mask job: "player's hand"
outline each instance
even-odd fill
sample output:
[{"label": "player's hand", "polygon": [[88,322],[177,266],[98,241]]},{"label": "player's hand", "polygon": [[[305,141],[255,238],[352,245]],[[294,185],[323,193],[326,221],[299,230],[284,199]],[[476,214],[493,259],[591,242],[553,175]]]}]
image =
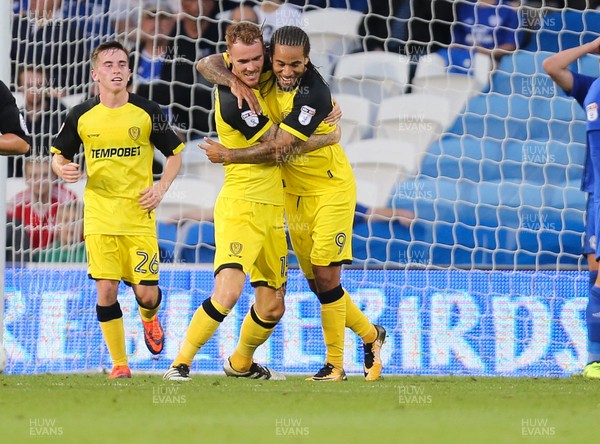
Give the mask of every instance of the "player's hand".
[{"label": "player's hand", "polygon": [[342,116],[342,112],[341,108],[338,103],[334,100],[333,101],[333,105],[334,105],[332,110],[326,117],[323,121],[323,122],[332,126],[336,125],[340,120]]},{"label": "player's hand", "polygon": [[151,211],[157,208],[161,201],[166,191],[161,188],[160,181],[152,186],[146,188],[139,192],[141,196],[138,201],[140,205],[144,210]]},{"label": "player's hand", "polygon": [[262,114],[261,108],[257,98],[252,89],[250,88],[239,79],[235,75],[233,79],[232,79],[230,88],[231,92],[238,100],[238,108],[241,109],[244,101],[247,103],[251,111],[252,111],[258,115]]},{"label": "player's hand", "polygon": [[72,162],[62,165],[61,169],[59,174],[64,181],[68,183],[74,183],[81,179],[82,175],[79,164]]},{"label": "player's hand", "polygon": [[230,150],[221,144],[207,137],[204,138],[204,143],[199,143],[198,146],[205,151],[207,158],[213,163],[226,163],[230,160],[229,158]]}]

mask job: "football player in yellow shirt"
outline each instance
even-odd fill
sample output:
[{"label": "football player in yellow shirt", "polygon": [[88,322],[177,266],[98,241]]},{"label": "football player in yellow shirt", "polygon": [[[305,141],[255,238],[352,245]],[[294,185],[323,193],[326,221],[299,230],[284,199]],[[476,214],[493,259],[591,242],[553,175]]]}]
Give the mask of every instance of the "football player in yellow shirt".
[{"label": "football player in yellow shirt", "polygon": [[[280,126],[276,138],[247,149],[232,150],[209,139],[202,146],[211,161],[226,163],[257,163],[277,160],[282,162],[282,175],[284,183],[286,215],[292,244],[302,270],[312,291],[316,294],[321,305],[322,325],[326,348],[325,366],[309,379],[315,381],[341,381],[346,379],[343,364],[344,331],[347,326],[360,336],[364,343],[364,378],[369,381],[379,379],[382,371],[380,352],[386,333],[384,327],[372,324],[353,302],[341,283],[341,266],[352,262],[351,238],[356,199],[356,188],[352,169],[340,145],[335,143],[310,152],[302,152],[297,146],[312,135],[331,133],[336,128],[323,121],[333,107],[329,88],[309,59],[310,43],[307,35],[300,27],[284,26],[274,33],[271,40],[270,55],[272,70],[265,73],[265,80],[261,90],[269,116]],[[239,99],[239,103],[245,101],[258,105],[240,82],[228,73],[218,55],[203,58],[197,65],[197,69],[211,82],[229,86]]]},{"label": "football player in yellow shirt", "polygon": [[[87,181],[84,193],[84,234],[88,260],[88,275],[97,282],[97,316],[114,365],[109,378],[131,378],[131,373],[127,363],[122,313],[117,297],[120,280],[133,288],[143,325],[146,345],[151,353],[158,354],[163,350],[164,334],[157,316],[162,296],[159,286],[159,255],[154,211],[178,174],[181,164],[180,152],[184,146],[170,126],[157,104],[127,91],[127,84],[131,75],[128,52],[120,43],[113,41],[100,44],[91,55],[92,77],[99,87],[99,95],[72,108],[51,148],[53,155],[52,166],[57,175],[67,182],[74,183],[82,178],[81,166],[73,161],[82,144],[85,158]],[[152,163],[155,146],[167,157],[164,173],[159,182],[153,184]]]},{"label": "football player in yellow shirt", "polygon": [[[252,361],[255,350],[268,339],[284,312],[284,297],[287,274],[287,245],[284,227],[284,201],[280,167],[275,161],[257,164],[225,164],[225,180],[214,209],[216,251],[214,263],[215,285],[212,295],[204,301],[194,314],[180,352],[164,375],[165,380],[188,381],[192,360],[202,346],[209,340],[237,302],[242,293],[247,273],[254,288],[256,298],[242,324],[237,350],[223,363],[227,376],[261,379],[281,380],[286,378],[283,374]],[[257,114],[246,105],[237,107],[237,99],[227,86],[219,86],[215,91],[215,119],[219,139],[234,149],[243,149],[274,137],[277,129],[267,113]],[[227,51],[223,56],[230,72],[247,85],[260,103],[262,99],[260,91],[264,59],[264,48],[261,30],[256,24],[241,22],[228,27],[226,34]],[[313,149],[339,141],[340,133],[331,132],[327,135],[314,136],[302,145],[307,149]]]}]

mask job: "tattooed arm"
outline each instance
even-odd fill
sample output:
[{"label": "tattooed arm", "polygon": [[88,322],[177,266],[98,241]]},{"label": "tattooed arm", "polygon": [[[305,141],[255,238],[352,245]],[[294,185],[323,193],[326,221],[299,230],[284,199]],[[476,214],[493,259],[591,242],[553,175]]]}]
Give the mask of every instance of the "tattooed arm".
[{"label": "tattooed arm", "polygon": [[334,144],[339,142],[341,135],[341,130],[338,125],[335,131],[328,134],[311,135],[307,141],[302,141],[286,131],[280,130],[277,125],[273,125],[261,138],[261,143],[248,148],[231,150],[219,143],[207,138],[199,146],[206,154],[210,161],[214,163],[260,163],[277,162],[281,163],[292,160],[294,156],[310,152],[325,146]]},{"label": "tattooed arm", "polygon": [[261,114],[262,110],[256,97],[251,88],[246,85],[228,69],[221,54],[214,54],[202,58],[196,64],[196,69],[208,82],[229,87],[234,95],[238,100],[238,108],[241,109],[244,101],[247,102],[251,110],[257,114]]}]

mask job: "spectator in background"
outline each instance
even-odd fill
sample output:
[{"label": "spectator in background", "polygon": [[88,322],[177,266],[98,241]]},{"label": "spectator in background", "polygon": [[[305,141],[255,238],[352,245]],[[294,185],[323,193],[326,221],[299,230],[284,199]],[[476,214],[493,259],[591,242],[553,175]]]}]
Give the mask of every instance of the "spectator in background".
[{"label": "spectator in background", "polygon": [[268,44],[274,31],[283,26],[296,26],[303,27],[302,14],[302,10],[296,6],[286,3],[282,0],[260,0],[254,9],[258,18],[258,23],[262,28],[264,42]]},{"label": "spectator in background", "polygon": [[331,7],[329,8],[349,9],[364,13],[368,11],[369,2],[373,2],[373,0],[289,0],[286,2],[306,9],[306,7],[324,8]]},{"label": "spectator in background", "polygon": [[42,249],[34,258],[34,262],[58,262],[81,263],[86,262],[86,253],[83,235],[83,217],[82,204],[76,201],[73,201],[59,206],[56,215],[56,220],[54,242],[46,249]]},{"label": "spectator in background", "polygon": [[362,38],[363,51],[381,51],[402,52],[407,39],[408,30],[407,23],[410,16],[410,4],[409,0],[392,0],[388,1],[372,2],[359,27],[358,33]]},{"label": "spectator in background", "polygon": [[435,51],[450,44],[450,26],[454,20],[452,0],[391,0],[387,2],[372,2],[370,10],[365,16],[359,28],[359,33],[363,38],[363,51],[381,50],[404,53],[416,57]]},{"label": "spectator in background", "polygon": [[479,53],[490,56],[493,60],[497,61],[504,55],[515,50],[517,46],[517,31],[519,24],[519,18],[516,10],[511,3],[504,0],[478,0],[474,2],[460,2],[456,10],[456,20],[452,27],[452,39],[451,46],[446,50],[442,50],[438,52],[446,60],[449,67],[449,72],[469,73],[475,54]]},{"label": "spectator in background", "polygon": [[408,43],[406,49],[406,53],[417,59],[422,55],[429,53],[435,52],[443,47],[447,47],[451,42],[451,26],[454,21],[453,1],[449,0],[411,0],[411,19],[408,23]]},{"label": "spectator in background", "polygon": [[139,27],[140,33],[140,41],[136,51],[131,54],[134,82],[147,83],[160,79],[165,61],[170,55],[168,51],[171,47],[169,44],[169,35],[175,23],[174,13],[170,7],[168,2],[160,1],[150,1],[145,4],[144,9],[141,14],[141,22]]},{"label": "spectator in background", "polygon": [[76,194],[59,184],[57,179],[50,167],[50,157],[30,157],[25,160],[24,165],[25,180],[27,188],[15,196],[7,205],[7,218],[12,220],[16,227],[21,227],[29,239],[31,249],[34,254],[47,247],[53,242],[54,230],[56,222],[56,216],[59,206],[71,202],[77,202]]},{"label": "spectator in background", "polygon": [[[24,102],[23,108],[26,124],[32,135],[32,140],[30,156],[49,156],[51,140],[58,132],[66,114],[67,109],[60,101],[55,90],[46,80],[43,69],[32,66],[27,66],[19,71],[17,78],[17,90],[23,94]],[[23,157],[15,157],[8,165],[8,177],[23,177]]]},{"label": "spectator in background", "polygon": [[13,82],[16,83],[17,70],[24,65],[32,65],[44,68],[45,76],[51,86],[55,88],[59,88],[62,94],[84,93],[89,82],[89,56],[93,42],[91,38],[86,36],[85,23],[79,18],[65,18],[62,13],[61,0],[30,0],[28,8],[13,18],[12,29],[11,65]]},{"label": "spectator in background", "polygon": [[156,101],[163,106],[168,106],[170,121],[176,131],[188,140],[198,138],[211,132],[214,128],[211,111],[213,106],[212,99],[212,87],[195,70],[195,61],[204,56],[215,53],[220,38],[219,33],[219,22],[216,17],[221,3],[214,0],[181,0],[181,13],[169,35],[168,61],[166,60],[161,73],[161,85],[148,93],[141,90],[136,91],[140,94]]}]

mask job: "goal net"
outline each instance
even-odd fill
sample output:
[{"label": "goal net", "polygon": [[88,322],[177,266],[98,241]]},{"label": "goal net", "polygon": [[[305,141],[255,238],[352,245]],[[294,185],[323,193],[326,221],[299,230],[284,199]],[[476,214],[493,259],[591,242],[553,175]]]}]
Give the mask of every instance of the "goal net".
[{"label": "goal net", "polygon": [[[100,42],[116,38],[131,48],[132,90],[161,104],[166,119],[186,143],[183,168],[156,213],[161,259],[161,286],[166,297],[161,312],[167,336],[165,352],[154,360],[145,348],[132,290],[122,286],[119,299],[124,311],[128,355],[134,370],[163,371],[177,353],[193,312],[212,291],[212,263],[215,248],[212,209],[223,180],[222,166],[210,164],[196,144],[205,136],[216,137],[212,113],[212,88],[193,68],[201,56],[223,51],[225,26],[238,17],[261,22],[266,36],[280,25],[301,25],[311,39],[311,59],[331,87],[332,97],[342,106],[342,145],[356,175],[358,198],[353,240],[354,264],[343,271],[343,284],[372,321],[388,328],[383,367],[388,373],[565,376],[577,371],[585,361],[585,312],[588,284],[582,249],[586,195],[579,190],[585,157],[585,112],[558,88],[542,70],[542,61],[554,52],[595,39],[600,13],[541,5],[515,7],[517,49],[497,60],[472,52],[460,60],[446,51],[461,2],[414,2],[394,19],[380,14],[380,2],[370,1],[366,14],[326,0],[319,7],[265,2],[224,2],[105,0],[79,2],[63,0],[60,11],[31,13],[25,1],[14,1],[11,87],[33,133],[32,156],[9,158],[9,175],[5,183],[8,218],[7,227],[4,344],[9,354],[8,372],[87,371],[111,367],[95,316],[95,284],[87,278],[82,225],[83,183],[65,184],[52,175],[49,165],[49,146],[70,108],[96,92],[89,76],[89,54]],[[291,250],[286,315],[256,359],[286,372],[311,372],[323,362],[324,354],[318,303],[303,279]],[[221,361],[233,350],[242,320],[254,294],[249,284],[237,307],[195,359],[193,371],[220,371]],[[348,329],[346,337],[346,371],[362,372],[361,341]],[[597,56],[586,56],[572,68],[588,75],[599,76]],[[165,159],[157,151],[154,170],[158,178]],[[510,26],[500,24],[500,31],[513,32]],[[37,32],[46,25],[52,33]]]}]

